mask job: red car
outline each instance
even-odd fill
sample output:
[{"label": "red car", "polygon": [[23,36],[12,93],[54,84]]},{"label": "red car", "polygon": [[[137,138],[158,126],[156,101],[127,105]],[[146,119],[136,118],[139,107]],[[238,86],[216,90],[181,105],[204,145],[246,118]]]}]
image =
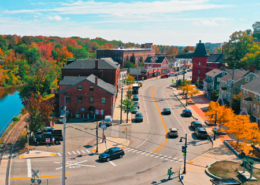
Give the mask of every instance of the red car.
[{"label": "red car", "polygon": [[160,77],[162,78],[168,78],[169,76],[170,75],[166,74],[162,76]]}]

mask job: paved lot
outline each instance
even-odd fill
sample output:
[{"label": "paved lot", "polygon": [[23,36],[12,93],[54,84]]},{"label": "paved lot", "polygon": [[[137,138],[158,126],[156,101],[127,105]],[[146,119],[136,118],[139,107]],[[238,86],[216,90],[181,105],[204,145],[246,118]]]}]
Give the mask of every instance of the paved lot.
[{"label": "paved lot", "polygon": [[[130,145],[124,149],[126,154],[122,159],[115,160],[108,162],[98,162],[98,156],[93,153],[96,143],[95,136],[96,132],[95,123],[71,123],[67,124],[66,157],[67,164],[66,171],[67,177],[66,184],[100,184],[162,184],[180,184],[178,177],[178,172],[183,162],[183,155],[180,148],[185,144],[179,142],[179,138],[173,139],[167,137],[167,132],[170,127],[175,127],[179,129],[179,135],[184,136],[187,131],[188,137],[188,148],[187,161],[191,160],[210,148],[212,143],[208,140],[199,140],[193,135],[193,131],[189,128],[190,122],[194,120],[193,118],[183,118],[181,115],[183,108],[179,101],[173,96],[172,89],[168,88],[172,78],[164,79],[149,80],[144,82],[145,85],[140,89],[139,96],[140,110],[143,114],[145,120],[141,123],[134,123],[127,125],[122,125],[109,127],[105,132],[107,137],[126,138],[125,128],[128,129],[127,139],[131,141]],[[61,184],[61,159],[62,150],[61,145],[48,147],[42,146],[37,147],[37,150],[51,151],[56,153],[55,157],[43,158],[21,159],[14,159],[12,162],[11,179],[11,184],[28,184],[31,168],[40,171],[38,175],[42,176],[43,182],[47,182],[48,178],[48,184]],[[172,166],[174,174],[171,180],[167,181],[167,169]],[[172,109],[172,114],[167,116],[161,114],[162,109],[168,107]],[[102,129],[99,133],[100,140],[102,133]],[[62,124],[56,126],[61,128]]]}]

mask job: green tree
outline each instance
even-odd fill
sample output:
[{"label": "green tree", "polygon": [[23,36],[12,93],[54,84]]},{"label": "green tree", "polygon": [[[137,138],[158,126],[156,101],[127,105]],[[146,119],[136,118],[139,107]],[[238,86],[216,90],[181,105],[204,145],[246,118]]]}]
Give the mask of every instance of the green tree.
[{"label": "green tree", "polygon": [[252,26],[254,31],[253,32],[253,37],[259,39],[260,39],[260,22],[255,22]]},{"label": "green tree", "polygon": [[60,48],[61,50],[62,46],[61,44],[56,44],[54,48],[57,49],[55,48]]},{"label": "green tree", "polygon": [[128,61],[126,63],[125,61],[124,68],[135,68],[135,65],[132,63]]},{"label": "green tree", "polygon": [[143,57],[141,55],[140,59],[140,63],[141,63],[145,62],[143,61]]},{"label": "green tree", "polygon": [[126,58],[126,62],[130,61],[129,60],[129,56],[127,54]]},{"label": "green tree", "polygon": [[58,53],[54,50],[52,50],[52,55],[53,59],[57,60],[58,58]]},{"label": "green tree", "polygon": [[1,35],[0,38],[0,46],[1,50],[5,53],[7,52],[8,46],[6,39],[4,39]]},{"label": "green tree", "polygon": [[130,58],[130,62],[134,64],[135,64],[135,60],[136,61],[134,53],[133,53],[131,57]]},{"label": "green tree", "polygon": [[247,54],[248,50],[253,43],[253,39],[252,36],[248,35],[244,32],[242,31],[238,31],[240,32],[235,32],[230,36],[230,40],[223,46],[224,53],[226,57],[225,61],[226,61],[229,67],[232,67],[241,68],[241,59]]},{"label": "green tree", "polygon": [[67,48],[68,51],[73,53],[74,47],[70,45],[68,45]]},{"label": "green tree", "polygon": [[89,55],[87,51],[83,48],[76,48],[74,49],[73,50],[73,54],[76,59],[81,59],[88,58]]},{"label": "green tree", "polygon": [[15,52],[19,54],[26,54],[28,51],[28,47],[24,44],[22,44],[15,47]]},{"label": "green tree", "polygon": [[29,64],[33,64],[34,63],[38,60],[39,60],[41,55],[40,54],[37,48],[35,47],[33,47],[30,49],[29,50],[26,54],[26,56],[28,60]]},{"label": "green tree", "polygon": [[125,112],[127,112],[127,106],[129,108],[129,112],[132,112],[134,107],[134,101],[130,99],[131,100],[128,99],[126,99],[122,101],[122,110]]}]

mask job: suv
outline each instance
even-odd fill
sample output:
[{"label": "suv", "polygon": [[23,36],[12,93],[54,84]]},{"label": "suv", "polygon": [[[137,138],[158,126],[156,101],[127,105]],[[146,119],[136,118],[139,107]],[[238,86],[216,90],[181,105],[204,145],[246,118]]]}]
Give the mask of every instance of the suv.
[{"label": "suv", "polygon": [[187,117],[191,117],[192,115],[192,113],[190,109],[187,109],[183,110],[183,116]]},{"label": "suv", "polygon": [[138,95],[134,94],[133,97],[134,102],[135,101],[138,101],[139,100]]},{"label": "suv", "polygon": [[169,137],[178,137],[178,129],[174,128],[170,128],[168,134]]},{"label": "suv", "polygon": [[192,121],[191,124],[191,126],[194,130],[198,127],[202,127],[202,123],[199,121]]},{"label": "suv", "polygon": [[112,126],[112,117],[110,115],[106,115],[103,121],[104,122],[108,125],[106,126]]},{"label": "suv", "polygon": [[171,114],[171,112],[170,108],[164,108],[163,110],[163,114],[165,115],[169,114],[167,115]]},{"label": "suv", "polygon": [[143,116],[141,112],[137,112],[135,116],[135,121],[137,122],[138,121],[143,122]]},{"label": "suv", "polygon": [[206,129],[202,127],[197,127],[195,130],[195,134],[197,138],[207,139],[208,135]]},{"label": "suv", "polygon": [[117,147],[112,147],[114,148],[111,148],[107,150],[103,153],[102,152],[99,156],[99,160],[101,161],[105,161],[109,162],[111,159],[122,158],[125,154],[123,150],[121,148]]},{"label": "suv", "polygon": [[133,107],[132,111],[131,112],[132,114],[136,114],[138,111],[138,107]]}]

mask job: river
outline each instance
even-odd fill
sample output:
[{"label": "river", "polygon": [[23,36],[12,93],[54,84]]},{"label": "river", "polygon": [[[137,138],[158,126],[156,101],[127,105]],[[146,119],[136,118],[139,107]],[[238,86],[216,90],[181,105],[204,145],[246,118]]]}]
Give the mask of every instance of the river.
[{"label": "river", "polygon": [[11,119],[20,112],[22,107],[23,107],[22,102],[19,95],[19,88],[8,88],[4,89],[0,89],[0,133],[2,130]]}]

